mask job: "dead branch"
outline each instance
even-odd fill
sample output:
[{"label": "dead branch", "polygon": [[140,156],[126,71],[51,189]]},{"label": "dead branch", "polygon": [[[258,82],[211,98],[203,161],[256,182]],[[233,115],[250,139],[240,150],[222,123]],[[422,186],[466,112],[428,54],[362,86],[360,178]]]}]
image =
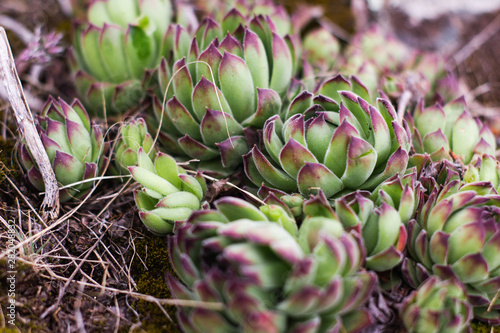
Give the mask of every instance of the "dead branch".
[{"label": "dead branch", "polygon": [[19,130],[30,150],[37,164],[42,175],[46,190],[44,199],[42,203],[42,209],[44,212],[44,218],[50,217],[52,219],[57,218],[59,210],[59,191],[57,181],[49,159],[36,129],[30,109],[23,91],[21,83],[16,70],[15,63],[4,27],[0,27],[0,74],[8,95],[10,103],[14,111],[18,124]]}]

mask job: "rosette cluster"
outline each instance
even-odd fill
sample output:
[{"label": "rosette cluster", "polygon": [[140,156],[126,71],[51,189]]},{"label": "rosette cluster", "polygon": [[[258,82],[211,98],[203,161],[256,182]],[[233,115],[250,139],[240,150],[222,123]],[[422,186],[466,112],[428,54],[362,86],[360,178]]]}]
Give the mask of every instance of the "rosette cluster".
[{"label": "rosette cluster", "polygon": [[407,281],[415,287],[419,285],[431,275],[435,275],[444,279],[455,278],[465,285],[468,299],[474,309],[474,317],[495,324],[500,324],[500,301],[497,294],[500,289],[500,259],[498,255],[500,248],[500,226],[499,222],[500,212],[500,198],[489,182],[484,182],[464,184],[457,180],[452,180],[440,190],[436,186],[419,213],[416,220],[411,220],[408,225],[408,251],[411,257],[404,260],[403,269]]}]

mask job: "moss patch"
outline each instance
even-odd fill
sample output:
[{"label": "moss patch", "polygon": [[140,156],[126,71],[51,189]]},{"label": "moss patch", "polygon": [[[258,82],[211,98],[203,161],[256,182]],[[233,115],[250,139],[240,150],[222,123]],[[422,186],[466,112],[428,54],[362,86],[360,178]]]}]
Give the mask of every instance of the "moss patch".
[{"label": "moss patch", "polygon": [[475,333],[490,333],[492,332],[496,333],[500,333],[500,326],[494,327],[492,331],[492,327],[482,322],[477,321],[473,321],[471,324],[472,331]]},{"label": "moss patch", "polygon": [[5,179],[5,174],[9,175],[10,178],[15,178],[19,175],[19,171],[14,163],[13,152],[15,145],[15,140],[9,140],[5,141],[0,138],[0,184],[2,184]]},{"label": "moss patch", "polygon": [[[166,282],[166,274],[174,274],[169,261],[166,239],[147,234],[146,237],[135,242],[137,255],[134,259],[132,270],[133,276],[137,284],[139,293],[150,295],[159,298],[172,298]],[[141,316],[141,320],[143,324],[142,328],[148,332],[180,332],[176,324],[170,321],[155,303],[139,300],[136,304],[136,309]],[[176,308],[173,306],[163,306],[171,318],[175,320]]]}]

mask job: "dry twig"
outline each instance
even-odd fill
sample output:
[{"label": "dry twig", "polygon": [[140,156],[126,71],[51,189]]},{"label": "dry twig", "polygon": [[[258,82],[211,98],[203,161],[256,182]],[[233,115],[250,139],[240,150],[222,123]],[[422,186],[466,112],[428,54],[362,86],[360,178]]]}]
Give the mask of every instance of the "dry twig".
[{"label": "dry twig", "polygon": [[4,83],[9,99],[17,120],[19,129],[25,140],[37,164],[42,175],[46,190],[46,194],[42,203],[42,210],[47,210],[44,217],[53,219],[57,218],[59,211],[59,191],[57,181],[49,159],[37,132],[29,106],[23,92],[22,86],[18,76],[15,64],[6,33],[4,28],[0,27],[0,76]]}]

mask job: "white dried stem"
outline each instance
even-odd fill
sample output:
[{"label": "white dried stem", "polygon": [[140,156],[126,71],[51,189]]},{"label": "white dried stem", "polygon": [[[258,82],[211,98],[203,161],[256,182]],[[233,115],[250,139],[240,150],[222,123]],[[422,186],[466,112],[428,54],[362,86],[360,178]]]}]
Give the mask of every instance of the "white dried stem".
[{"label": "white dried stem", "polygon": [[23,91],[22,85],[16,70],[15,63],[4,27],[0,27],[0,76],[6,89],[9,101],[11,105],[17,120],[19,130],[25,141],[42,175],[45,186],[45,196],[41,206],[45,216],[54,219],[58,216],[59,208],[59,193],[58,184],[48,156],[41,141],[36,129],[30,109]]}]

